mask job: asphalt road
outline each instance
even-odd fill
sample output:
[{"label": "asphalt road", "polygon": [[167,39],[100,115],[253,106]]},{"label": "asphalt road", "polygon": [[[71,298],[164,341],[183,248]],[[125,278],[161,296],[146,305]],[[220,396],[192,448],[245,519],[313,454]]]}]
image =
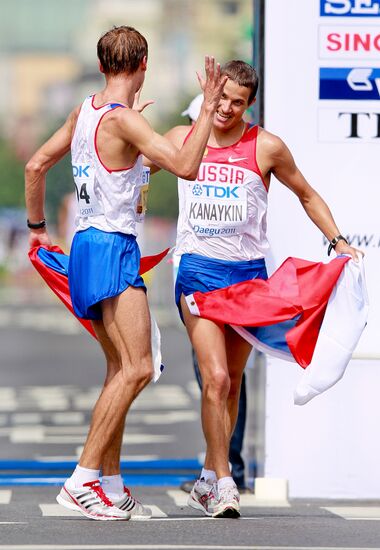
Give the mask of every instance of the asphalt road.
[{"label": "asphalt road", "polygon": [[380,548],[380,503],[295,501],[270,502],[258,501],[253,494],[242,495],[242,518],[238,520],[215,520],[206,518],[186,506],[186,494],[179,490],[179,482],[195,474],[199,454],[204,450],[199,418],[199,392],[194,382],[191,364],[190,349],[185,332],[175,323],[171,323],[163,316],[162,335],[165,370],[158,384],[149,386],[139,397],[130,413],[122,450],[126,479],[139,499],[153,507],[154,519],[142,522],[93,522],[61,508],[55,502],[59,484],[63,481],[80,453],[88,426],[92,406],[100,390],[104,373],[102,357],[95,341],[84,332],[61,306],[53,301],[31,303],[27,300],[12,301],[10,295],[0,307],[0,549],[145,549],[219,549],[352,548]]}]

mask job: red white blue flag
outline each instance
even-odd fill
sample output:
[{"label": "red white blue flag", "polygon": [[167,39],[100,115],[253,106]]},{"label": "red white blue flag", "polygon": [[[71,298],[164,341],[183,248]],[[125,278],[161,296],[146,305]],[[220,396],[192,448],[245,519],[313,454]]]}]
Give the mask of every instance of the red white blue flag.
[{"label": "red white blue flag", "polygon": [[[69,256],[65,254],[58,246],[43,247],[42,245],[29,249],[29,257],[32,263],[41,276],[51,289],[69,310],[95,339],[96,337],[91,321],[82,319],[77,317],[74,312],[70,295],[68,279],[68,270]],[[161,364],[160,333],[157,325],[152,315],[151,316],[152,353],[154,366],[154,381],[157,381],[163,369]],[[156,255],[143,257],[140,259],[140,274],[142,275],[157,265],[169,252],[169,248]]]},{"label": "red white blue flag", "polygon": [[368,311],[368,300],[365,285],[363,262],[355,263],[346,256],[341,256],[327,263],[318,263],[290,257],[266,280],[256,279],[235,284],[228,287],[204,293],[197,292],[185,298],[192,314],[223,324],[229,324],[257,349],[286,360],[296,362],[306,370],[304,379],[296,390],[295,399],[296,404],[303,404],[337,382],[343,374],[366,323]]}]

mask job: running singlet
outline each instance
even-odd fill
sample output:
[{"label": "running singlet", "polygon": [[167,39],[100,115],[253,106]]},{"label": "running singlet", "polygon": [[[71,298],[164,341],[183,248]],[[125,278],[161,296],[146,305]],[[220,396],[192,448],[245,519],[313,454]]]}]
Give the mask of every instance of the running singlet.
[{"label": "running singlet", "polygon": [[235,261],[258,259],[264,257],[269,247],[266,234],[267,191],[256,160],[256,146],[258,126],[248,126],[241,139],[236,143],[228,147],[218,148],[207,146],[196,180],[192,181],[178,179],[179,213],[177,232],[176,254],[193,253],[222,260]]},{"label": "running singlet", "polygon": [[116,170],[109,170],[102,162],[98,154],[96,142],[97,131],[102,118],[114,108],[124,108],[124,105],[108,103],[97,108],[93,103],[93,96],[89,96],[83,102],[76,126],[71,146],[72,166],[78,204],[77,223],[77,231],[93,227],[106,232],[119,232],[136,235],[137,210],[140,192],[143,181],[143,171],[142,156],[139,155],[134,165],[130,167]]}]

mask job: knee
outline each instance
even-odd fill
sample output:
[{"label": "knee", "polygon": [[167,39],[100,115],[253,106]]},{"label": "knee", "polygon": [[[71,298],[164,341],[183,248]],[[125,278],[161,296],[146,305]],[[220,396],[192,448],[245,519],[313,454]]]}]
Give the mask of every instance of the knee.
[{"label": "knee", "polygon": [[147,358],[142,360],[137,364],[130,364],[122,368],[126,384],[133,384],[139,391],[143,388],[152,380],[153,376],[153,367],[151,358]]},{"label": "knee", "polygon": [[227,372],[221,369],[217,369],[212,372],[211,376],[207,376],[206,380],[203,380],[203,395],[205,399],[214,402],[218,402],[226,400],[230,392],[230,380],[229,376]]}]

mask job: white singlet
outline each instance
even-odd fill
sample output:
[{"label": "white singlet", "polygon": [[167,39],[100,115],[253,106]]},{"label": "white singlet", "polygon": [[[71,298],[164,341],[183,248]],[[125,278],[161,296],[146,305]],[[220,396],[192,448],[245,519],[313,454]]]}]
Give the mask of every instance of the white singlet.
[{"label": "white singlet", "polygon": [[207,146],[196,180],[192,181],[178,179],[179,213],[177,232],[176,254],[193,253],[208,257],[230,261],[241,261],[263,258],[269,249],[266,232],[267,192],[262,175],[256,161],[256,149],[258,126],[248,127],[238,142],[228,147],[218,148]]},{"label": "white singlet", "polygon": [[143,172],[142,155],[139,155],[133,166],[116,170],[108,169],[99,158],[96,141],[97,131],[102,118],[110,111],[117,108],[125,108],[125,106],[117,103],[108,103],[98,107],[94,107],[94,96],[89,96],[83,102],[76,126],[71,146],[72,165],[78,203],[77,226],[77,231],[93,227],[106,232],[119,232],[136,235],[137,210],[140,192],[143,182]]}]

